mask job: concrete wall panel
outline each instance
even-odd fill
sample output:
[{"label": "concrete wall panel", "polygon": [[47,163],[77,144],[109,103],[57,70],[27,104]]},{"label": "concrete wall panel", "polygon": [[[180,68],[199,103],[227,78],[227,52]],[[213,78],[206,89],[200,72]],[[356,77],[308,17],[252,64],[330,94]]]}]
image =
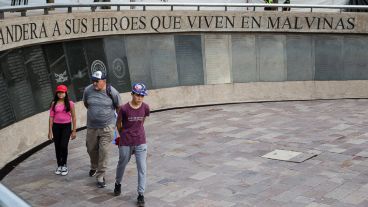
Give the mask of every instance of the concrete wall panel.
[{"label": "concrete wall panel", "polygon": [[150,42],[151,61],[150,62],[151,73],[152,83],[153,88],[161,88],[179,86],[179,80],[177,68],[175,49],[174,36],[172,35],[156,35],[151,37]]},{"label": "concrete wall panel", "polygon": [[231,64],[230,59],[231,55],[230,40],[230,35],[218,34],[205,34],[204,37],[205,41],[204,46],[205,44],[205,83],[208,84],[231,83],[231,70],[230,72]]},{"label": "concrete wall panel", "polygon": [[110,83],[120,92],[127,92],[131,90],[131,86],[127,55],[126,54],[126,50],[125,46],[124,37],[120,36],[114,36],[110,37],[104,38],[104,46],[107,62],[108,74],[109,74],[108,78]]},{"label": "concrete wall panel", "polygon": [[76,98],[72,100],[82,100],[84,88],[91,83],[90,76],[90,68],[88,67],[88,63],[86,57],[86,52],[84,46],[84,44],[80,44],[80,41],[72,41],[63,43],[64,49],[65,58],[70,76],[71,81],[72,85],[69,87],[69,91],[74,91],[75,97]]},{"label": "concrete wall panel", "polygon": [[128,64],[131,82],[141,82],[145,83],[148,88],[152,88],[152,84],[150,67],[150,63],[151,55],[149,47],[150,41],[150,36],[127,36],[125,39],[126,45]]},{"label": "concrete wall panel", "polygon": [[345,37],[344,40],[343,59],[344,65],[343,63],[344,68],[342,78],[345,80],[357,80],[368,79],[368,44],[367,37],[363,36],[355,36],[351,37]]},{"label": "concrete wall panel", "polygon": [[202,52],[201,35],[175,35],[175,40],[176,58],[177,66],[179,77],[179,82],[181,86],[194,85],[204,85],[203,63]]},{"label": "concrete wall panel", "polygon": [[342,54],[343,46],[343,38],[340,36],[314,35],[315,41],[315,80],[342,80],[343,76],[343,58]]},{"label": "concrete wall panel", "polygon": [[284,49],[285,37],[284,35],[265,35],[261,34],[257,36],[257,49],[258,63],[259,69],[260,81],[282,81],[286,80],[286,69],[285,65],[286,53]]},{"label": "concrete wall panel", "polygon": [[25,64],[24,58],[22,54],[22,50],[16,50],[10,52],[2,58],[1,65],[6,80],[9,97],[13,109],[17,120],[23,119],[35,114],[37,111],[36,103],[33,97],[33,95],[30,81],[28,77],[28,73],[26,69]]},{"label": "concrete wall panel", "polygon": [[286,51],[287,57],[286,55],[287,71],[287,81],[294,81],[313,80],[314,76],[314,61],[313,54],[314,50],[313,43],[311,36],[299,35],[286,35]]},{"label": "concrete wall panel", "polygon": [[251,34],[232,34],[231,38],[232,58],[232,72],[233,82],[236,83],[252,82],[259,81],[259,72],[257,69],[257,65],[256,36]]},{"label": "concrete wall panel", "polygon": [[24,62],[30,82],[33,98],[35,102],[37,113],[41,111],[48,110],[50,107],[50,102],[53,98],[53,93],[50,75],[44,54],[41,46],[32,46],[23,50]]},{"label": "concrete wall panel", "polygon": [[1,104],[0,111],[0,128],[2,128],[16,121],[16,119],[10,100],[7,87],[6,80],[4,77],[0,66],[0,106]]}]

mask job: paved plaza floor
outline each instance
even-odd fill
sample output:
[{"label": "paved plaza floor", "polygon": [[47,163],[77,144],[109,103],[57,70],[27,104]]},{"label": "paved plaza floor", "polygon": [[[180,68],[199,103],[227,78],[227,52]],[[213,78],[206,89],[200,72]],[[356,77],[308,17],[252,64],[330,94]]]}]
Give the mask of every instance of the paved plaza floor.
[{"label": "paved plaza floor", "polygon": [[[272,207],[284,206],[297,207],[368,207],[368,99],[347,99],[345,100],[330,100],[248,103],[179,109],[152,113],[146,123],[146,129],[148,140],[148,169],[146,194],[146,207],[182,206],[196,207],[209,206],[228,207],[235,206],[244,207],[249,206]],[[76,140],[70,142],[68,164],[70,171],[67,176],[58,176],[54,174],[56,164],[53,145],[49,145],[23,162],[1,181],[33,206],[128,206],[135,206],[137,179],[134,156],[129,164],[122,185],[122,196],[113,196],[115,169],[118,158],[116,146],[111,145],[111,157],[107,174],[107,187],[101,190],[95,187],[95,178],[88,177],[89,161],[85,145],[85,130],[79,132]],[[317,154],[317,156],[300,163],[268,159],[261,156],[277,149]]]}]

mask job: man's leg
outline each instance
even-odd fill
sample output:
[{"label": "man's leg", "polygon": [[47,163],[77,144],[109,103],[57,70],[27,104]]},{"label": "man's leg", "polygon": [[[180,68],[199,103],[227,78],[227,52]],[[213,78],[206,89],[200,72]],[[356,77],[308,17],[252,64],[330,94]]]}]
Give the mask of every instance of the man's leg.
[{"label": "man's leg", "polygon": [[97,170],[98,166],[98,159],[99,155],[98,144],[98,137],[97,130],[99,129],[95,129],[87,128],[86,143],[87,151],[90,157],[91,169],[92,170]]},{"label": "man's leg", "polygon": [[96,176],[98,182],[104,182],[104,178],[106,169],[107,169],[110,147],[112,146],[112,142],[114,133],[115,127],[114,125],[110,125],[102,129],[99,129],[99,133],[98,154],[99,154],[97,171]]}]

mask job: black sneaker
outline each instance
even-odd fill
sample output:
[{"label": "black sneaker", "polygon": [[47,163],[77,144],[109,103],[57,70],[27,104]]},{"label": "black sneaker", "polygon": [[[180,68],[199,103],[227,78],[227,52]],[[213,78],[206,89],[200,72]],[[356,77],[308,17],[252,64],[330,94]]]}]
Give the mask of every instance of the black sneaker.
[{"label": "black sneaker", "polygon": [[137,201],[137,205],[140,206],[144,206],[145,203],[143,194],[138,194]]},{"label": "black sneaker", "polygon": [[121,193],[121,184],[119,184],[115,183],[114,194],[115,196],[119,196]]},{"label": "black sneaker", "polygon": [[97,170],[95,170],[91,169],[89,172],[89,176],[92,177],[96,175]]},{"label": "black sneaker", "polygon": [[104,177],[102,182],[97,181],[97,183],[96,184],[98,188],[102,188],[106,187],[105,179]]}]

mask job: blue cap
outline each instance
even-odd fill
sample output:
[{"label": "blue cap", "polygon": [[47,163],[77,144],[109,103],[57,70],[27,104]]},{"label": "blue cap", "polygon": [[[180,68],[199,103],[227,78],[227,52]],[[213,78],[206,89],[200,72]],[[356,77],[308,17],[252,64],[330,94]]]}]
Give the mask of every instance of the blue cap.
[{"label": "blue cap", "polygon": [[147,92],[146,86],[142,83],[134,83],[132,87],[132,93],[138,94],[139,95],[146,96],[148,95]]},{"label": "blue cap", "polygon": [[105,74],[101,71],[95,71],[92,75],[91,79],[94,81],[99,80],[105,80],[106,78]]}]

